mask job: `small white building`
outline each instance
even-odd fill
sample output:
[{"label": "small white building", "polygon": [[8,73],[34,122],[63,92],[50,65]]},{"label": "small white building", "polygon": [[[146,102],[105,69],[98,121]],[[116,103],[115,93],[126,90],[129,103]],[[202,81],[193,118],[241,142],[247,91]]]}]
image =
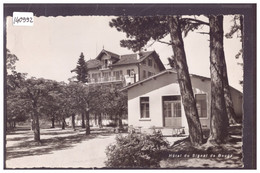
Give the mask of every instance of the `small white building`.
[{"label": "small white building", "polygon": [[[145,128],[158,127],[169,128],[173,128],[184,127],[186,133],[188,133],[188,126],[184,110],[181,99],[181,95],[176,71],[172,70],[166,70],[162,72],[141,81],[139,81],[131,85],[127,86],[122,90],[128,90],[128,125],[137,126]],[[190,75],[194,94],[202,128],[209,129],[210,125],[210,106],[211,96],[210,91],[211,85],[210,78],[208,78],[196,75]],[[242,101],[243,97],[242,93],[235,89],[230,86],[233,103],[236,115],[242,118]]]}]

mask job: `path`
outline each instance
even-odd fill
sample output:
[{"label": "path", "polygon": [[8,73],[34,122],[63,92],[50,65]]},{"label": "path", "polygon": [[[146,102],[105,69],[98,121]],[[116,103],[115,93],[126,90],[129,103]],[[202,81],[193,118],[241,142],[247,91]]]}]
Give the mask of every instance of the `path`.
[{"label": "path", "polygon": [[[40,146],[31,141],[32,139],[32,132],[25,131],[19,132],[19,131],[11,135],[7,135],[7,153],[6,168],[39,168],[43,167],[48,168],[82,168],[105,167],[104,162],[106,158],[105,150],[107,146],[115,141],[115,134],[107,133],[100,133],[92,134],[88,137],[84,136],[84,131],[79,132],[75,132],[71,130],[67,130],[63,131],[56,129],[48,129],[40,131],[42,132],[41,138],[44,143]],[[23,139],[21,143],[18,139],[19,138]]]}]

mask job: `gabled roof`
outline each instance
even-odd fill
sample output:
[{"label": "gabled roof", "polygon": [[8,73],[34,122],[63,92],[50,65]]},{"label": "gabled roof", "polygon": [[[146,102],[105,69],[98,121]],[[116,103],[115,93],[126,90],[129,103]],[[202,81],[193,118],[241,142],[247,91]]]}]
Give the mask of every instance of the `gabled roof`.
[{"label": "gabled roof", "polygon": [[118,65],[122,65],[129,64],[138,63],[137,56],[137,54],[130,54],[126,55],[123,55],[121,56],[119,61],[118,61],[114,64],[112,65],[114,66]]},{"label": "gabled roof", "polygon": [[138,81],[121,89],[121,91],[129,89],[137,85],[141,84],[145,82],[153,79],[164,74],[169,73],[176,73],[174,74],[178,73],[173,69],[167,69],[159,73],[149,77],[140,81]]},{"label": "gabled roof", "polygon": [[[125,87],[120,90],[123,90],[121,91],[126,90],[135,86],[139,84],[141,84],[145,82],[153,79],[166,73],[173,73],[177,74],[176,70],[174,69],[167,69],[159,73],[149,77],[145,79],[132,84]],[[190,74],[190,77],[194,77],[199,78],[202,80],[206,80],[209,81],[212,79],[210,78],[194,74]],[[235,88],[231,86],[230,87],[230,88],[237,92],[241,95],[243,95],[243,93]]]},{"label": "gabled roof", "polygon": [[90,59],[92,60],[88,60],[86,63],[88,69],[94,68],[98,68],[101,64],[101,62],[100,61],[95,59]]},{"label": "gabled roof", "polygon": [[136,58],[139,56],[136,54],[131,54],[123,55],[121,56],[119,61],[118,61],[114,64],[113,65],[113,66],[122,65],[136,63],[142,62],[145,58],[152,54],[155,51],[150,51],[146,52],[142,52],[140,56],[139,54],[140,58]]},{"label": "gabled roof", "polygon": [[101,58],[103,54],[107,54],[107,55],[111,56],[111,58],[119,59],[121,57],[119,55],[112,52],[108,51],[104,49],[103,49],[96,58],[96,60],[100,60],[100,58]]},{"label": "gabled roof", "polygon": [[[161,70],[165,70],[165,68],[160,59],[158,55],[155,51],[149,51],[145,52],[142,52],[138,54],[140,55],[136,54],[132,54],[122,55],[120,58],[120,60],[113,64],[111,65],[114,66],[122,65],[133,64],[140,63],[148,57],[153,54],[155,56],[153,56],[160,69]],[[140,56],[139,58],[137,57]]]},{"label": "gabled roof", "polygon": [[[109,51],[103,49],[95,59],[88,60],[86,63],[88,69],[91,69],[100,67],[102,65],[100,59],[104,53],[110,56],[114,59],[114,63],[110,65],[113,66],[117,66],[124,65],[141,63],[143,61],[148,57],[151,55],[153,55],[154,59],[158,65],[161,71],[164,70],[165,70],[165,68],[159,57],[159,55],[154,51],[150,51],[138,53],[140,54],[138,55],[137,53],[133,54],[119,55]],[[75,69],[70,72],[76,71],[76,69]],[[139,55],[140,57],[138,57]]]}]

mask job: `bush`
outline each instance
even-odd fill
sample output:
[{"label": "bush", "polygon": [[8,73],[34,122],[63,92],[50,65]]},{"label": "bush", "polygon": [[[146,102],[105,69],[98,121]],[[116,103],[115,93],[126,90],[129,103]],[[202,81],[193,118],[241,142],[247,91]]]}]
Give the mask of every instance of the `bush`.
[{"label": "bush", "polygon": [[116,140],[116,144],[112,144],[108,146],[106,150],[107,160],[105,163],[107,167],[118,168],[156,168],[160,167],[159,163],[161,159],[160,151],[162,147],[166,147],[170,144],[163,138],[161,132],[154,132],[152,135],[131,133],[125,136],[117,135]]}]

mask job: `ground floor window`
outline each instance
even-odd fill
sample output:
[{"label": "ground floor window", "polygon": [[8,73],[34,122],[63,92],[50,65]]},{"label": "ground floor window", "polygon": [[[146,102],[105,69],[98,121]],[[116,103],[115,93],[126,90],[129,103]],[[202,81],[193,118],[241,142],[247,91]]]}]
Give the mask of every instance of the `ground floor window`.
[{"label": "ground floor window", "polygon": [[163,99],[163,107],[164,117],[181,117],[181,105],[180,96],[164,96]]},{"label": "ground floor window", "polygon": [[207,116],[207,103],[206,94],[196,94],[195,97],[196,101],[196,105],[198,112],[199,117],[202,118],[206,118]]},{"label": "ground floor window", "polygon": [[149,111],[149,97],[140,97],[140,108],[141,118],[150,118]]},{"label": "ground floor window", "polygon": [[163,111],[164,126],[167,127],[181,127],[182,125],[182,114],[181,97],[177,95],[178,96],[164,96],[162,97]]}]

